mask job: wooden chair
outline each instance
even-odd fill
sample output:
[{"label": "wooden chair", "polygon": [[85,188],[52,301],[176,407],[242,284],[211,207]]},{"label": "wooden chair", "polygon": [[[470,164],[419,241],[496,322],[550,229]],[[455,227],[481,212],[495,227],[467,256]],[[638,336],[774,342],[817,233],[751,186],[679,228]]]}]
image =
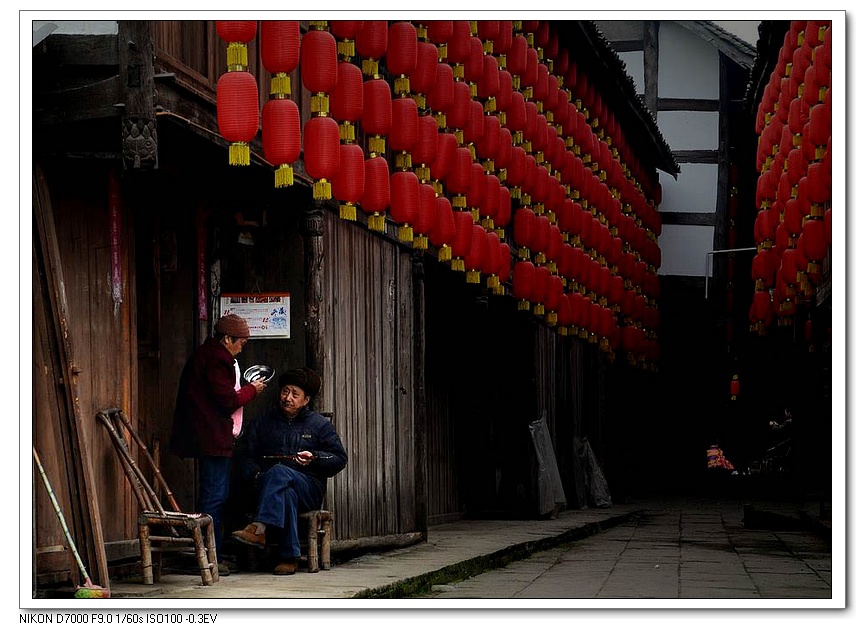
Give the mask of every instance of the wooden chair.
[{"label": "wooden chair", "polygon": [[[203,585],[212,585],[219,581],[213,521],[209,514],[190,513],[182,512],[159,469],[144,443],[133,428],[121,409],[107,409],[98,412],[97,417],[106,428],[124,471],[139,504],[138,530],[144,584],[154,584],[153,554],[157,556],[157,581],[160,573],[162,553],[169,550],[193,550],[196,557]],[[127,433],[138,447],[156,480],[157,485],[167,498],[171,510],[164,508],[157,494],[133,456]]]},{"label": "wooden chair", "polygon": [[325,509],[319,509],[298,514],[298,524],[305,523],[307,528],[308,562],[308,571],[312,573],[331,568],[331,545],[333,518],[331,512]]}]

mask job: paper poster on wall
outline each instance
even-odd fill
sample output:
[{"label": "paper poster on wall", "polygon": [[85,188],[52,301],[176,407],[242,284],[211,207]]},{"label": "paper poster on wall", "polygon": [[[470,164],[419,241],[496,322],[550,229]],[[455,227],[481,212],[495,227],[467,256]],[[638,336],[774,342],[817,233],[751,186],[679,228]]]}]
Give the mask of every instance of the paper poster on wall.
[{"label": "paper poster on wall", "polygon": [[223,293],[220,298],[220,316],[227,314],[235,314],[242,317],[248,322],[251,338],[290,338],[290,293]]}]

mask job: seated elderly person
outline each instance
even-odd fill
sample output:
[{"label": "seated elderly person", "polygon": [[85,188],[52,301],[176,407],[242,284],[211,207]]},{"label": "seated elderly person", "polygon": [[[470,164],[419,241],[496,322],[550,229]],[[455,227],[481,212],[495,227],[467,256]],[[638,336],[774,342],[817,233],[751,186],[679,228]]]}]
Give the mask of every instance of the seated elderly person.
[{"label": "seated elderly person", "polygon": [[322,382],[315,372],[307,368],[294,368],[279,377],[279,402],[251,423],[237,449],[241,477],[251,481],[261,490],[254,522],[231,534],[234,540],[264,549],[267,526],[279,529],[279,562],[274,571],[278,575],[294,574],[300,554],[297,521],[298,513],[321,508],[327,480],[345,468],[348,456],[330,420],[308,408],[309,403],[319,391]]}]

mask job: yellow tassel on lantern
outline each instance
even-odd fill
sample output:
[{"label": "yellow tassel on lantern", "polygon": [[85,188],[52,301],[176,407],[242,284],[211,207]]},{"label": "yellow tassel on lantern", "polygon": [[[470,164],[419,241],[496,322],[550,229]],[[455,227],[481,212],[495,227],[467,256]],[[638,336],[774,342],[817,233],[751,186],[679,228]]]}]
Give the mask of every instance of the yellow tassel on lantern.
[{"label": "yellow tassel on lantern", "polygon": [[329,96],[325,93],[316,93],[311,96],[310,103],[312,112],[325,117],[329,111]]},{"label": "yellow tassel on lantern", "polygon": [[368,229],[379,232],[383,233],[386,231],[385,220],[385,216],[376,212],[368,217]]},{"label": "yellow tassel on lantern", "polygon": [[541,303],[537,303],[539,304],[534,304],[533,310],[533,314],[537,316],[544,316],[545,312],[544,305]]},{"label": "yellow tassel on lantern", "polygon": [[362,70],[362,74],[366,76],[373,76],[378,74],[378,61],[374,59],[363,59],[361,68]]},{"label": "yellow tassel on lantern", "polygon": [[473,223],[478,223],[480,219],[479,210],[478,208],[471,208],[470,212],[471,214]]},{"label": "yellow tassel on lantern", "polygon": [[413,94],[412,97],[420,110],[426,109],[426,99],[425,95],[421,94]]},{"label": "yellow tassel on lantern", "polygon": [[397,168],[403,170],[407,170],[412,168],[412,159],[411,154],[404,151],[402,151],[395,156],[395,163]]},{"label": "yellow tassel on lantern", "polygon": [[345,121],[339,124],[340,141],[344,143],[354,143],[356,136],[355,124],[350,121]]},{"label": "yellow tassel on lantern", "polygon": [[357,216],[357,212],[356,207],[353,203],[349,202],[340,205],[340,218],[346,220],[352,221],[356,221]]},{"label": "yellow tassel on lantern", "polygon": [[244,142],[234,142],[229,147],[229,164],[236,166],[248,166],[250,163],[250,153],[248,144]]},{"label": "yellow tassel on lantern", "polygon": [[227,49],[227,65],[230,72],[234,66],[235,67],[240,66],[244,68],[248,67],[248,52],[247,45],[242,42],[229,42]]},{"label": "yellow tassel on lantern", "polygon": [[486,217],[480,220],[481,227],[488,231],[492,230],[494,227],[493,219],[489,217]]},{"label": "yellow tassel on lantern", "polygon": [[428,182],[430,178],[430,170],[428,166],[422,164],[415,169],[415,173],[418,178],[421,182]]},{"label": "yellow tassel on lantern", "polygon": [[557,323],[557,313],[554,311],[548,311],[545,318],[546,324],[550,327],[555,327]]},{"label": "yellow tassel on lantern", "polygon": [[398,237],[401,242],[408,243],[413,243],[414,238],[413,233],[413,229],[409,224],[404,224],[398,228]]},{"label": "yellow tassel on lantern", "polygon": [[466,196],[458,194],[453,197],[452,202],[452,208],[466,208]]},{"label": "yellow tassel on lantern", "polygon": [[279,72],[271,77],[270,86],[270,95],[291,96],[291,77],[285,73]]},{"label": "yellow tassel on lantern", "polygon": [[494,229],[494,231],[500,240],[503,240],[505,236],[505,232],[504,228],[500,227],[498,227]]},{"label": "yellow tassel on lantern", "polygon": [[355,56],[355,44],[354,40],[342,40],[337,42],[337,50],[339,56],[345,59],[350,59]]},{"label": "yellow tassel on lantern", "polygon": [[569,334],[569,327],[567,326],[558,326],[557,333],[561,336],[568,336]]},{"label": "yellow tassel on lantern", "polygon": [[488,98],[484,104],[484,113],[492,113],[496,111],[496,98],[493,96]]},{"label": "yellow tassel on lantern", "polygon": [[461,272],[465,272],[465,267],[464,260],[458,257],[450,259],[451,270]]},{"label": "yellow tassel on lantern", "polygon": [[507,122],[507,119],[506,112],[502,111],[497,114],[497,116],[499,120],[500,126],[505,127]]},{"label": "yellow tassel on lantern", "polygon": [[404,95],[410,93],[410,80],[406,75],[401,75],[394,80],[394,93],[398,95]]},{"label": "yellow tassel on lantern", "polygon": [[515,187],[511,189],[511,191],[510,195],[512,199],[516,199],[520,200],[522,197],[522,192],[520,187]]},{"label": "yellow tassel on lantern", "polygon": [[385,151],[385,139],[381,136],[375,135],[368,138],[368,150],[370,154],[374,153],[378,155],[382,155]]},{"label": "yellow tassel on lantern", "polygon": [[530,252],[528,248],[526,247],[519,247],[517,251],[517,256],[522,260],[528,260],[530,257]]},{"label": "yellow tassel on lantern", "polygon": [[291,164],[280,164],[275,171],[275,187],[280,188],[292,186],[294,182],[293,177],[293,168]]},{"label": "yellow tassel on lantern", "polygon": [[416,235],[413,240],[413,248],[415,249],[426,250],[428,247],[428,237],[423,235]]},{"label": "yellow tassel on lantern", "polygon": [[517,306],[518,310],[521,311],[529,311],[530,309],[530,302],[526,300],[519,300]]},{"label": "yellow tassel on lantern", "polygon": [[437,257],[439,262],[446,262],[452,260],[452,250],[450,246],[445,244],[439,248]]},{"label": "yellow tassel on lantern", "polygon": [[316,200],[328,200],[332,198],[331,183],[325,179],[320,179],[313,184],[313,198]]},{"label": "yellow tassel on lantern", "polygon": [[497,275],[493,274],[487,278],[487,288],[495,293],[496,289],[500,286],[500,281]]},{"label": "yellow tassel on lantern", "polygon": [[[453,67],[454,75],[455,79],[460,80],[464,80],[465,77],[464,66],[463,64],[455,64]],[[439,46],[439,59],[442,60],[447,58],[447,48],[446,44]],[[442,50],[444,50],[444,54],[442,54]]]},{"label": "yellow tassel on lantern", "polygon": [[474,270],[470,270],[466,272],[466,282],[470,284],[480,284],[480,271]]}]

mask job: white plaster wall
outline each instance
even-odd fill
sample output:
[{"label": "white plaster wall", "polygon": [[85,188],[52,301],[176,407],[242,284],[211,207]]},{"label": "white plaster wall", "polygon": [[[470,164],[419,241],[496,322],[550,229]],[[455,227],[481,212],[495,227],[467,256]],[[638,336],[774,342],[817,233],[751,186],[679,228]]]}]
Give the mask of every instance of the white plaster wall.
[{"label": "white plaster wall", "polygon": [[675,212],[710,213],[715,212],[717,200],[718,164],[697,164],[681,163],[680,167],[681,171],[676,179],[664,172],[659,172],[659,177],[663,193],[659,211]]},{"label": "white plaster wall", "polygon": [[677,225],[665,224],[659,238],[659,243],[662,253],[662,262],[659,271],[659,275],[694,276],[705,276],[706,254],[712,250],[714,238],[714,231],[712,226]]},{"label": "white plaster wall", "polygon": [[33,32],[37,31],[42,25],[49,24],[54,24],[58,27],[52,33],[61,34],[77,34],[94,35],[109,34],[107,35],[117,34],[118,28],[116,21],[88,21],[48,20],[39,21],[33,20]]},{"label": "white plaster wall", "polygon": [[718,140],[719,116],[718,112],[673,111],[660,111],[656,120],[664,138],[672,150],[718,150]]},{"label": "white plaster wall", "polygon": [[684,98],[719,99],[719,54],[716,48],[696,35],[671,22],[661,22],[659,32],[659,71],[658,82],[659,98]]},{"label": "white plaster wall", "polygon": [[635,90],[638,95],[645,93],[644,68],[644,55],[642,51],[633,51],[631,52],[621,52],[617,53],[624,63],[627,74],[633,78],[635,86]]}]

